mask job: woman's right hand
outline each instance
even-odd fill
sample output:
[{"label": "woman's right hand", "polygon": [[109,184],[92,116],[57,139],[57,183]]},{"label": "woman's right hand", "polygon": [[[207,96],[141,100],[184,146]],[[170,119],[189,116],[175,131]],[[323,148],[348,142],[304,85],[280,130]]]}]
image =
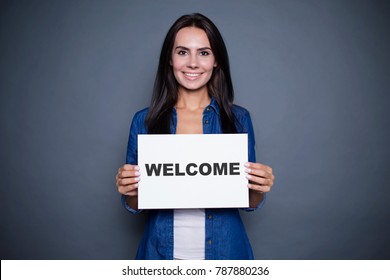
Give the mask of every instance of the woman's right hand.
[{"label": "woman's right hand", "polygon": [[136,165],[126,164],[119,168],[116,177],[116,183],[118,190],[118,192],[124,195],[134,197],[138,196],[138,182],[140,181],[140,177],[139,166]]}]

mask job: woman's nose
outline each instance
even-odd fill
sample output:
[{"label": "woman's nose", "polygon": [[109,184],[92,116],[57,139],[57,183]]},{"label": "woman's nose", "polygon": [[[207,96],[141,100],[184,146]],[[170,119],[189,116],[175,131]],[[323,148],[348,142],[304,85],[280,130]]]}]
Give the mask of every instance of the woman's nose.
[{"label": "woman's nose", "polygon": [[189,57],[188,67],[192,69],[197,68],[198,68],[198,58],[196,54],[191,54]]}]

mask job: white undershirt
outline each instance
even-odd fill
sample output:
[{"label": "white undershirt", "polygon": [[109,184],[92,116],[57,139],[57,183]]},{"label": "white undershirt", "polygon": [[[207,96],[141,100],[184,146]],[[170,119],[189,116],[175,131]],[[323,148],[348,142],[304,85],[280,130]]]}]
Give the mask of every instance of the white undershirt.
[{"label": "white undershirt", "polygon": [[205,259],[205,213],[204,209],[174,209],[174,259],[186,259],[188,260]]}]

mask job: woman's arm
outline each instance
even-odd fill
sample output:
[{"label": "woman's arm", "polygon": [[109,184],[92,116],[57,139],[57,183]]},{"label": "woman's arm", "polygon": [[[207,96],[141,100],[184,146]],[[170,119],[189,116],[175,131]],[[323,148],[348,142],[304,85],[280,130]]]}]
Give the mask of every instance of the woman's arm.
[{"label": "woman's arm", "polygon": [[122,194],[122,202],[125,208],[132,213],[139,213],[138,206],[138,183],[140,180],[140,169],[137,164],[138,160],[138,134],[145,134],[146,130],[144,126],[144,122],[147,112],[147,108],[136,113],[133,118],[130,128],[126,159],[126,164],[125,164],[119,168],[116,177],[116,181],[118,192]]},{"label": "woman's arm", "polygon": [[272,168],[266,165],[260,163],[256,163],[255,142],[254,132],[252,123],[251,118],[249,113],[246,109],[242,110],[241,108],[241,122],[240,120],[242,130],[238,131],[241,133],[248,133],[248,158],[249,162],[245,165],[246,169],[248,181],[249,195],[249,208],[257,208],[265,198],[265,193],[269,192],[273,184],[275,178],[273,174]]}]

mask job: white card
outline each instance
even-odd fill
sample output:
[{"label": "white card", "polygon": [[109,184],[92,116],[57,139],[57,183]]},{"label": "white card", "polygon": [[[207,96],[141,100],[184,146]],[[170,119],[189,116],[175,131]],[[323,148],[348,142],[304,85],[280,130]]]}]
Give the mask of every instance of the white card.
[{"label": "white card", "polygon": [[178,134],[174,135],[138,135],[138,164],[140,168],[141,177],[138,190],[138,209],[171,209],[194,208],[234,208],[249,207],[249,191],[247,187],[248,180],[245,178],[244,163],[248,161],[248,143],[247,134]]}]

